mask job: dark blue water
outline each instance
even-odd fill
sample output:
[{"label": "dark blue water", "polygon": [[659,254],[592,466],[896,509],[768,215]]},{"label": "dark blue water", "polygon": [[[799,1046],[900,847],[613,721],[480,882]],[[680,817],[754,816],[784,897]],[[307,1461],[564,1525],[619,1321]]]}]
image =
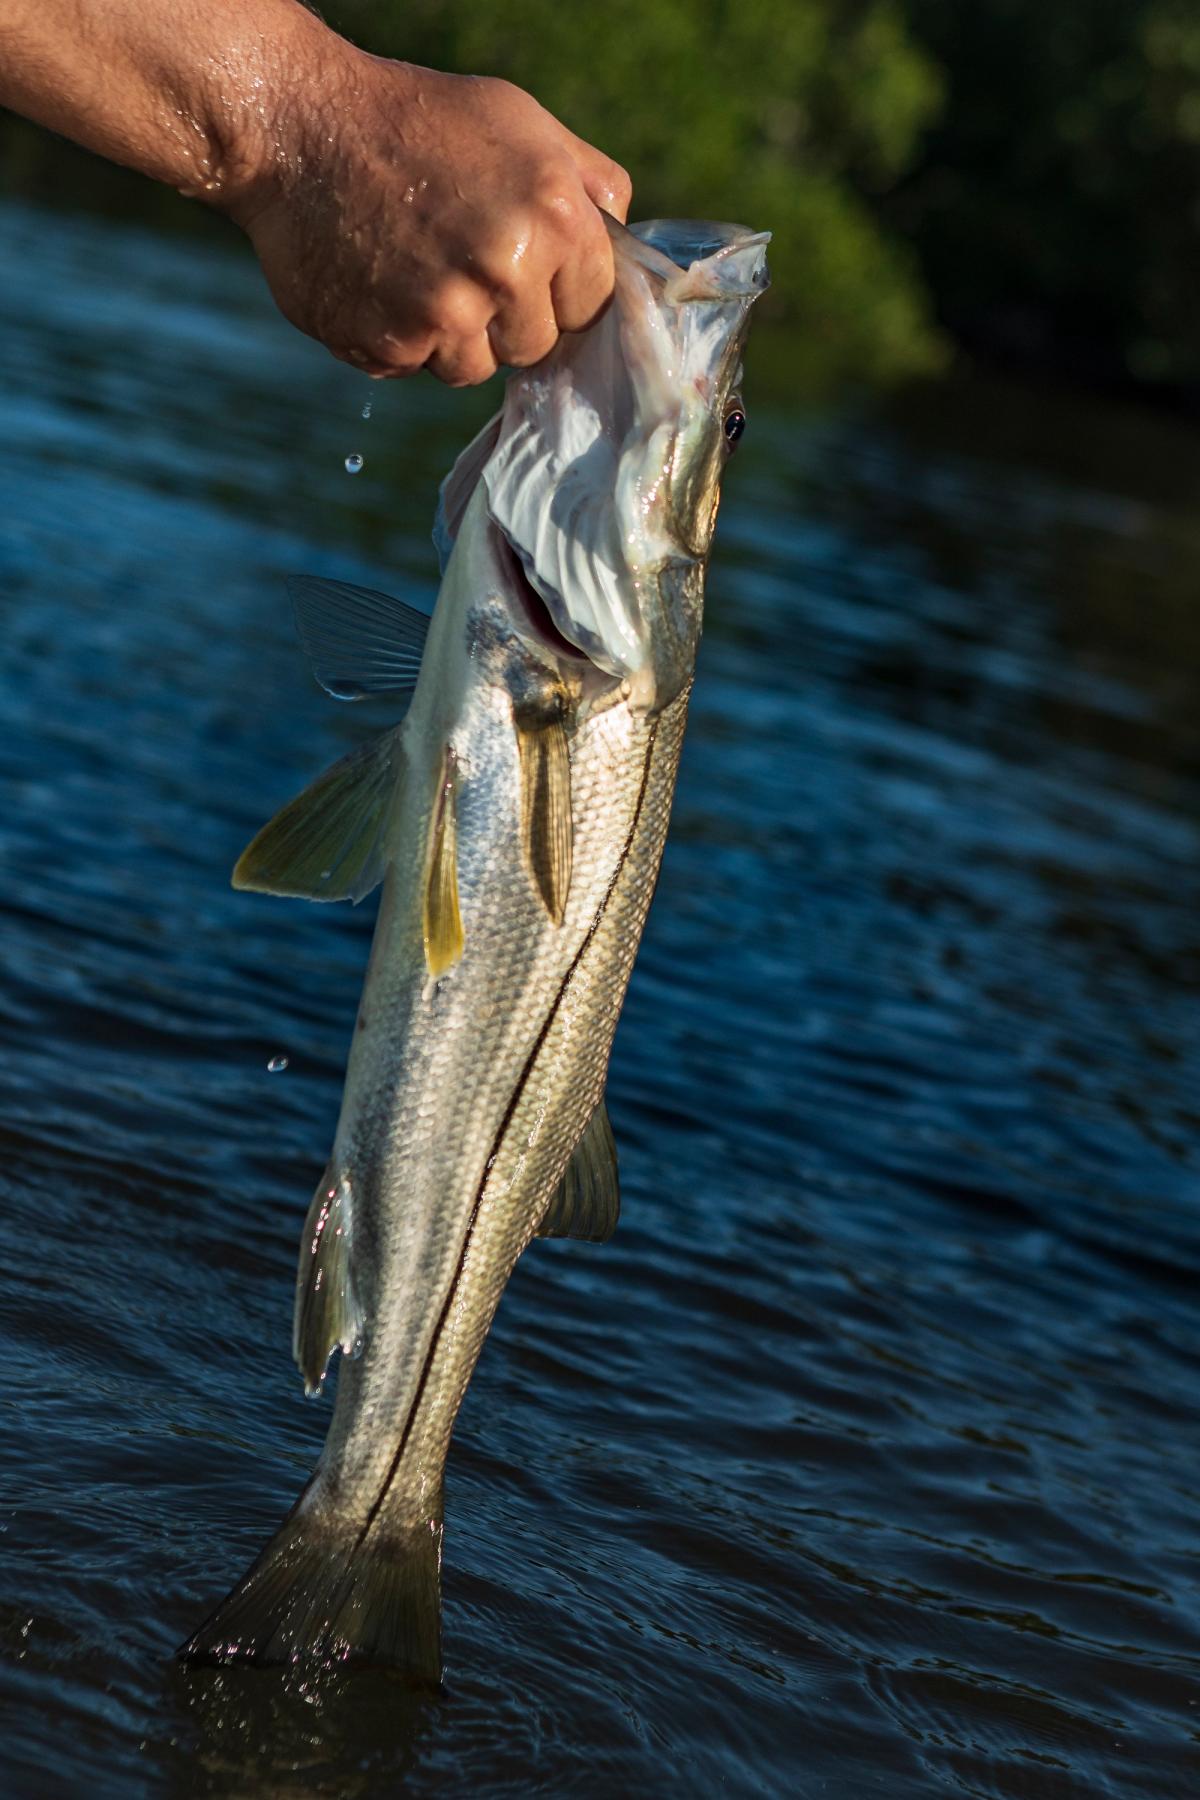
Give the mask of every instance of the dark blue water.
[{"label": "dark blue water", "polygon": [[445,1695],[420,1699],[379,1673],[298,1691],[271,1673],[180,1671],[170,1655],[274,1528],[316,1458],[328,1414],[303,1400],[288,1350],[295,1240],[332,1134],[371,917],[232,893],[227,874],[244,841],[290,792],[384,717],[324,700],[292,641],[281,575],[299,566],[429,595],[434,485],[485,403],[417,383],[374,391],[276,322],[250,268],[204,250],[13,209],[0,212],[0,1081],[5,1247],[0,1293],[0,1790],[7,1796],[687,1795],[1145,1797],[1200,1792],[1200,920],[1199,446],[1136,420],[937,394],[891,418],[817,420],[760,402],[729,481],[674,833],[613,1058],[610,1106],[623,1157],[624,1217],[610,1247],[535,1244],[516,1272],[462,1413],[448,1471]]}]

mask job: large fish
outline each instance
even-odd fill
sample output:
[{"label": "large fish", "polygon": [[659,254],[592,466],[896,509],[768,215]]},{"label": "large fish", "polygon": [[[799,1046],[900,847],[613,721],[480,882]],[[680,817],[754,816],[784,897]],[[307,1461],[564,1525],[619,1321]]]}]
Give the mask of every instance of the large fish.
[{"label": "large fish", "polygon": [[301,634],[322,684],[339,697],[412,690],[404,722],[334,766],[260,832],[237,864],[235,886],[322,899],[360,899],[383,880],[382,897],[333,1150],[303,1228],[293,1347],[308,1390],[319,1388],[334,1349],[343,1350],[331,1427],[317,1470],[279,1532],[182,1653],[210,1661],[337,1663],[356,1656],[399,1664],[417,1679],[439,1679],[443,1470],[455,1417],[515,1260],[536,1233],[604,1241],[617,1223],[617,1161],[602,1099],[611,1042],[660,865],[701,625],[703,581],[725,460],[745,424],[737,387],[750,305],[766,284],[764,237],[736,226],[661,221],[613,231],[615,299],[599,322],[508,382],[503,406],[444,482],[436,534],[445,574],[431,621],[371,591],[306,579],[292,590]]}]

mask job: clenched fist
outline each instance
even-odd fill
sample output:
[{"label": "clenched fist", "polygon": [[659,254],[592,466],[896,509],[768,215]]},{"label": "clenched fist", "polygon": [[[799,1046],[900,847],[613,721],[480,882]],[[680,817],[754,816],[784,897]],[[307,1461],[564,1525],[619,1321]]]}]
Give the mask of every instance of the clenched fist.
[{"label": "clenched fist", "polygon": [[501,364],[529,365],[550,351],[560,331],[582,330],[602,310],[613,289],[612,253],[599,208],[625,219],[631,188],[623,170],[561,126],[525,92],[503,81],[445,74],[352,52],[314,106],[298,94],[287,129],[294,146],[230,207],[255,246],[275,298],[286,317],[341,357],[376,375],[407,375],[424,366],[452,386],[483,381]]},{"label": "clenched fist", "polygon": [[249,233],[279,307],[294,324],[372,375],[407,375],[425,366],[453,386],[482,381],[502,362],[524,366],[546,354],[562,330],[581,330],[604,307],[613,286],[612,256],[599,208],[625,219],[631,188],[624,170],[569,132],[523,91],[503,81],[445,74],[364,54],[294,0],[238,0],[237,6],[165,0],[6,0],[0,12],[0,103],[229,213]]}]

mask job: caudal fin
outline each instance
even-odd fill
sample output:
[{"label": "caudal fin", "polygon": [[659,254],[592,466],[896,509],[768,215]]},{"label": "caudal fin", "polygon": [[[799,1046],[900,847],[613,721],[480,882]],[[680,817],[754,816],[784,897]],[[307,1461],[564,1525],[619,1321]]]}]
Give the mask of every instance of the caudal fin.
[{"label": "caudal fin", "polygon": [[329,1666],[355,1661],[392,1664],[420,1682],[438,1683],[441,1673],[440,1563],[442,1528],[440,1517],[402,1533],[373,1524],[361,1533],[342,1534],[300,1505],[246,1575],[178,1653],[181,1659],[209,1663],[265,1666],[302,1663]]}]

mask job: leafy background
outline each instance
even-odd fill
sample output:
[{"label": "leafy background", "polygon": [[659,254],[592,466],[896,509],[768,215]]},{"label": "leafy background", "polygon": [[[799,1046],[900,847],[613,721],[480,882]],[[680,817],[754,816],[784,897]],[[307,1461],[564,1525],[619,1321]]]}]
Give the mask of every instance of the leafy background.
[{"label": "leafy background", "polygon": [[[1192,0],[696,0],[612,0],[585,7],[547,0],[339,0],[328,21],[365,46],[439,67],[505,75],[527,87],[569,124],[624,162],[634,177],[637,212],[733,217],[775,230],[772,303],[787,379],[800,391],[877,385],[943,369],[955,355],[1179,401],[1200,389],[1200,319],[1195,302],[1200,193],[1200,11]],[[19,121],[0,117],[0,184],[12,191],[142,214],[197,231],[215,227],[195,206],[94,161]]]}]

